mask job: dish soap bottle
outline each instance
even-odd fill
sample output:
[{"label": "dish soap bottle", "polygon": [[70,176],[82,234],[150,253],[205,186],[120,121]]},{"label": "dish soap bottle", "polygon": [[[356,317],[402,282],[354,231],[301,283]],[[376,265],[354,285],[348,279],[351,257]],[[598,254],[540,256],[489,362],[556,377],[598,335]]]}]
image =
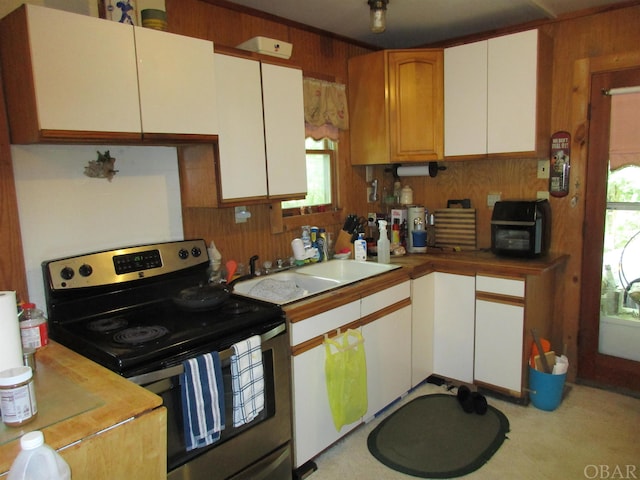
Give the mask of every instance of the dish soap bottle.
[{"label": "dish soap bottle", "polygon": [[379,239],[377,243],[377,259],[378,263],[383,263],[387,264],[390,263],[390,243],[388,238],[386,229],[387,223],[385,220],[379,220]]},{"label": "dish soap bottle", "polygon": [[357,261],[367,261],[367,244],[364,238],[364,233],[360,233],[358,239],[354,241],[354,259]]}]

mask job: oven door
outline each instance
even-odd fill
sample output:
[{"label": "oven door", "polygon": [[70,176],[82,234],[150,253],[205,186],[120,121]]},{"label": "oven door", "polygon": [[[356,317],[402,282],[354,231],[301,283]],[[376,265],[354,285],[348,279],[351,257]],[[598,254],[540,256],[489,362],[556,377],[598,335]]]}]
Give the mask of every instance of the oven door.
[{"label": "oven door", "polygon": [[222,367],[225,398],[225,408],[226,428],[222,431],[220,439],[212,445],[187,452],[185,447],[179,376],[183,371],[182,365],[130,378],[134,382],[161,396],[167,411],[167,427],[168,479],[210,480],[230,478],[290,479],[292,470],[290,444],[291,434],[290,355],[284,323],[262,335],[262,350],[265,386],[265,408],[253,421],[238,428],[233,427],[232,398],[230,364],[231,348],[219,353]]}]

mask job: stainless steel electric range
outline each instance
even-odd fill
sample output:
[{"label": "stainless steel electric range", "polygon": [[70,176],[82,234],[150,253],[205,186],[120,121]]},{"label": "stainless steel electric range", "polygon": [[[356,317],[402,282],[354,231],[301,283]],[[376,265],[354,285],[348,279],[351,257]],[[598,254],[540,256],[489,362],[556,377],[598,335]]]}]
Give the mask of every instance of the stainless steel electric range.
[{"label": "stainless steel electric range", "polygon": [[[230,294],[227,299],[209,308],[190,309],[175,300],[182,291],[207,284],[209,259],[204,239],[143,245],[90,253],[43,262],[43,271],[50,335],[56,341],[161,396],[167,409],[168,479],[254,478],[259,473],[266,479],[291,478],[290,441],[291,437],[290,354],[283,312],[279,307]],[[261,336],[265,386],[265,408],[254,420],[240,427],[227,426],[222,432],[220,440],[212,445],[187,452],[185,447],[180,392],[180,378],[185,360],[215,351],[219,353],[222,368],[227,418],[231,418],[232,399],[230,367],[231,345],[255,335]]]}]

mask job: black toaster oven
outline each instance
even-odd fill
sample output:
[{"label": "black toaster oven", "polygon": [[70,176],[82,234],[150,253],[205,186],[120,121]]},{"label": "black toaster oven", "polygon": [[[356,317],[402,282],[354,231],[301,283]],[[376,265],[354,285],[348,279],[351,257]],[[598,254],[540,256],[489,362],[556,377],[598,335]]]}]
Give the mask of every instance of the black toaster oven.
[{"label": "black toaster oven", "polygon": [[491,223],[491,249],[494,254],[504,256],[531,258],[538,257],[547,253],[550,245],[551,211],[548,200],[516,200],[495,202]]}]

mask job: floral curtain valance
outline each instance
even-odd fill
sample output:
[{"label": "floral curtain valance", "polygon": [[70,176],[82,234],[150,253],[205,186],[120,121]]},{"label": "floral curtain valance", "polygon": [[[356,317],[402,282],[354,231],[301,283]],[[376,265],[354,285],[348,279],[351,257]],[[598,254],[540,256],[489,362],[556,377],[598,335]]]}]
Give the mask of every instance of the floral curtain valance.
[{"label": "floral curtain valance", "polygon": [[612,96],[609,157],[610,165],[610,169],[614,170],[623,166],[630,165],[636,165],[640,166],[640,93],[627,93]]},{"label": "floral curtain valance", "polygon": [[306,134],[316,139],[325,138],[338,139],[338,130],[348,130],[348,104],[345,85],[311,78],[304,78],[303,84],[304,88],[304,103]]}]

